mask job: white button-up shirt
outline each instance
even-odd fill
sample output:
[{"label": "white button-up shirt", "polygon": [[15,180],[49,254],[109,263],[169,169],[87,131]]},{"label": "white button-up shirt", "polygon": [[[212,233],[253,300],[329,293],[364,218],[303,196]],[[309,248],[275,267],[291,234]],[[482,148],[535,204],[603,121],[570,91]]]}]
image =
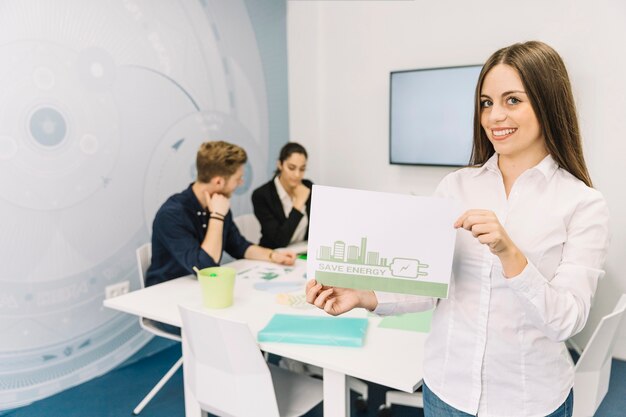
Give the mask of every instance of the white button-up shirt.
[{"label": "white button-up shirt", "polygon": [[[277,175],[274,180],[274,183],[284,211],[285,217],[288,218],[290,213],[293,208],[293,201],[289,195],[280,182],[280,181]],[[305,204],[303,207],[303,216],[294,231],[290,240],[290,244],[293,243],[304,241],[306,234],[308,222],[308,217]]]},{"label": "white button-up shirt", "polygon": [[379,304],[375,312],[383,315],[428,309],[436,305],[430,334],[425,347],[425,382],[434,393],[451,406],[468,413],[482,417],[531,416],[546,416],[563,404],[573,385],[575,367],[563,342],[585,326],[598,280],[604,275],[603,266],[608,247],[608,210],[602,195],[559,167],[550,155],[517,178],[507,199],[496,153],[481,168],[465,168],[445,176],[435,194],[460,200],[466,209],[486,209],[494,211],[509,236],[528,259],[528,264],[518,276],[505,279],[499,259],[466,230],[458,229],[449,298],[438,301],[430,298],[377,292]]}]

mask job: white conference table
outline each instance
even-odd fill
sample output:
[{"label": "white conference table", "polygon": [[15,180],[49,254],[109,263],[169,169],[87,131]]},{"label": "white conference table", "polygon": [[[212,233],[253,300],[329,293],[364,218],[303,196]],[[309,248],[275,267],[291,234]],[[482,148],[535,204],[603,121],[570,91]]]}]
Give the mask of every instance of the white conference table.
[{"label": "white conference table", "polygon": [[[359,348],[323,346],[268,342],[258,343],[261,349],[270,353],[297,360],[323,368],[324,415],[329,417],[350,416],[349,391],[346,380],[348,375],[407,392],[413,392],[420,385],[423,374],[423,347],[426,335],[422,333],[377,327],[381,318],[370,316],[364,346]],[[182,305],[214,316],[247,322],[254,335],[264,327],[275,313],[317,315],[327,315],[323,311],[306,304],[298,308],[277,303],[275,294],[254,289],[254,283],[260,281],[252,279],[242,279],[239,275],[236,280],[233,306],[223,309],[208,309],[203,307],[199,282],[192,276],[179,278],[104,301],[104,306],[124,312],[178,326],[182,325],[178,307]],[[186,417],[201,417],[199,405],[189,389],[184,387]],[[238,260],[227,265],[239,271],[245,271],[260,265],[274,265],[260,261]],[[367,311],[357,309],[345,315],[353,317],[368,317]],[[188,350],[183,328],[183,363]],[[302,268],[306,261],[298,260],[296,265]],[[305,279],[299,277],[304,288]],[[293,277],[284,280],[294,281]],[[276,278],[277,283],[283,278]]]}]

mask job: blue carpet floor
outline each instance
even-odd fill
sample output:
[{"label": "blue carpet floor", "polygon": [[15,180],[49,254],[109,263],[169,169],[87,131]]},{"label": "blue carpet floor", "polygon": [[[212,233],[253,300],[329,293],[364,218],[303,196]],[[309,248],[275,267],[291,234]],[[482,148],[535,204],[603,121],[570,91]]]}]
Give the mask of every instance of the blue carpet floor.
[{"label": "blue carpet floor", "polygon": [[[105,375],[58,394],[25,407],[10,412],[4,416],[17,417],[121,417],[130,416],[133,409],[141,399],[180,356],[180,348],[178,344],[164,348],[161,341],[155,340],[146,346],[141,354],[136,356],[139,360],[130,360],[123,366]],[[182,371],[178,371],[141,413],[142,417],[184,417],[184,408]],[[595,417],[626,417],[626,362],[614,360],[609,391],[597,412]],[[377,417],[378,406],[384,402],[384,394],[387,388],[370,383],[368,407],[367,412],[358,412],[352,407],[352,417]],[[422,410],[410,407],[392,406],[393,417],[423,417]],[[305,417],[323,417],[321,404]],[[352,400],[356,398],[353,393]]]}]

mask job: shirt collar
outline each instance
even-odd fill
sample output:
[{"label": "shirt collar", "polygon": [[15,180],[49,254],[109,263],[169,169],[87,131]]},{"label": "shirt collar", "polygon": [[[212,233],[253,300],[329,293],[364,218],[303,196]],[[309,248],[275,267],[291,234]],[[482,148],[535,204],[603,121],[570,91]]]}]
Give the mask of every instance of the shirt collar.
[{"label": "shirt collar", "polygon": [[205,211],[205,209],[198,200],[194,192],[193,191],[192,187],[194,183],[191,183],[186,190],[182,192],[184,199],[187,204],[185,205],[195,211]]},{"label": "shirt collar", "polygon": [[549,153],[541,162],[531,169],[541,172],[547,181],[555,174],[559,167],[555,160],[554,160]]},{"label": "shirt collar", "polygon": [[[530,171],[535,171],[541,173],[547,181],[552,177],[559,167],[550,154],[548,154],[545,158],[541,160],[538,164],[533,167],[528,170]],[[478,167],[474,173],[474,177],[486,171],[496,172],[500,172],[498,164],[498,154],[494,153],[482,166]]]},{"label": "shirt collar", "polygon": [[277,175],[274,179],[274,183],[277,190],[278,195],[281,201],[285,201],[286,199],[290,201],[292,201],[291,200],[287,192],[282,185],[280,181],[278,176]]},{"label": "shirt collar", "polygon": [[498,161],[498,154],[494,153],[483,165],[476,168],[474,172],[473,171],[474,176],[477,176],[482,173],[487,171],[498,172],[499,172]]}]

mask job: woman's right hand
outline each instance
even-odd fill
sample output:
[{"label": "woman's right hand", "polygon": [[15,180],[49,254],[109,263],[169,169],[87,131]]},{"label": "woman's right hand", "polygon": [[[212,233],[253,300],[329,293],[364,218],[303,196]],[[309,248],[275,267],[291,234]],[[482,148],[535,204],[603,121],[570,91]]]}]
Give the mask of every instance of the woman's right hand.
[{"label": "woman's right hand", "polygon": [[311,190],[303,184],[301,183],[294,189],[293,207],[302,212],[304,211],[304,205],[307,203]]},{"label": "woman's right hand", "polygon": [[310,280],[306,286],[306,301],[325,311],[329,314],[335,316],[345,313],[357,307],[365,308],[372,311],[377,307],[378,301],[373,291],[368,291],[336,287],[324,286],[315,280]]}]

